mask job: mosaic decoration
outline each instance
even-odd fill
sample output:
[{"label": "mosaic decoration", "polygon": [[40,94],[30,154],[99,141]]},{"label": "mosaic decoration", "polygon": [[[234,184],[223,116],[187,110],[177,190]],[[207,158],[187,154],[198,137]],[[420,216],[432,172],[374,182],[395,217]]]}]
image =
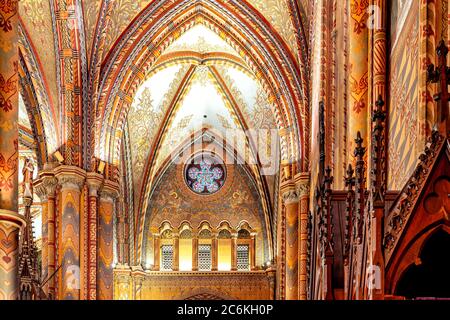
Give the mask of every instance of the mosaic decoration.
[{"label": "mosaic decoration", "polygon": [[190,189],[199,194],[212,194],[216,192],[223,186],[225,178],[225,170],[223,166],[219,164],[215,160],[210,157],[202,155],[202,156],[194,159],[186,168],[186,181]]}]

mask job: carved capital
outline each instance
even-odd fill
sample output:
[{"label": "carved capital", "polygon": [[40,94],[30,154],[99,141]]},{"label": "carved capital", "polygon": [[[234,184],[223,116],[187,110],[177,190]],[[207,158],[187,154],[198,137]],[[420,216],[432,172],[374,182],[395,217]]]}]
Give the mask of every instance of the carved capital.
[{"label": "carved capital", "polygon": [[58,182],[61,186],[63,190],[72,190],[81,191],[81,189],[85,183],[86,173],[85,171],[77,167],[69,166],[60,166],[55,169],[55,176],[58,180]]},{"label": "carved capital", "polygon": [[42,202],[46,202],[48,199],[48,194],[46,188],[41,184],[34,186],[34,190],[35,192]]},{"label": "carved capital", "polygon": [[100,199],[106,201],[114,202],[119,196],[119,186],[118,184],[108,180],[106,180],[103,185],[100,191]]},{"label": "carved capital", "polygon": [[41,200],[42,201],[47,201],[48,197],[52,197],[55,195],[57,184],[58,186],[58,180],[52,175],[45,175],[41,176],[38,180],[37,179],[34,185],[34,189],[36,193]]},{"label": "carved capital", "polygon": [[87,175],[86,182],[88,186],[89,190],[89,196],[92,197],[96,197],[98,196],[98,192],[100,189],[102,185],[104,179],[102,175],[95,173],[88,173]]},{"label": "carved capital", "polygon": [[310,193],[310,182],[308,181],[302,181],[301,183],[296,185],[298,195],[300,199],[305,197],[309,197]]},{"label": "carved capital", "polygon": [[33,198],[29,197],[23,197],[23,203],[25,207],[31,207],[33,203]]},{"label": "carved capital", "polygon": [[61,186],[63,190],[73,190],[80,191],[84,184],[84,178],[77,175],[68,174],[64,174],[59,176],[58,177],[58,181]]},{"label": "carved capital", "polygon": [[291,204],[298,203],[299,199],[297,191],[294,189],[290,189],[292,190],[285,191],[282,196],[283,200],[283,202],[287,205]]}]

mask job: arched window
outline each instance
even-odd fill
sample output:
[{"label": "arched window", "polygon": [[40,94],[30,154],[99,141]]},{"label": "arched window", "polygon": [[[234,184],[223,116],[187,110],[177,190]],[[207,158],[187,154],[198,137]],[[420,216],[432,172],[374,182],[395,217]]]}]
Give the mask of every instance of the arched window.
[{"label": "arched window", "polygon": [[212,238],[211,240],[212,235],[210,230],[206,229],[202,229],[199,234],[198,255],[198,267],[199,271],[211,271],[212,267]]},{"label": "arched window", "polygon": [[[245,229],[238,230],[238,241],[236,250],[237,268],[238,271],[250,271],[250,261],[251,239],[251,235],[249,231]],[[251,249],[254,250],[254,248]]]},{"label": "arched window", "polygon": [[231,235],[230,231],[226,229],[221,229],[218,234],[218,271],[230,271],[232,266],[232,242]]},{"label": "arched window", "polygon": [[168,229],[165,229],[161,234],[161,263],[160,261],[161,270],[165,271],[169,271],[173,270],[174,249],[173,242],[173,235],[172,230]]},{"label": "arched window", "polygon": [[191,230],[187,228],[180,232],[179,247],[179,267],[180,271],[191,271],[192,269],[192,241],[193,235]]}]

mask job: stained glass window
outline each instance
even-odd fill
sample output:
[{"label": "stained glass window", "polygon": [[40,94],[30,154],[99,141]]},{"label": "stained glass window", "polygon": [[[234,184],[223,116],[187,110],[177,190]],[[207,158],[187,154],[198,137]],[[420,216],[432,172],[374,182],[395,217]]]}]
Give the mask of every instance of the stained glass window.
[{"label": "stained glass window", "polygon": [[194,191],[195,193],[205,195],[212,194],[216,192],[223,186],[225,179],[225,171],[224,166],[215,159],[209,156],[202,155],[202,156],[195,158],[191,162],[186,168],[186,181],[190,189]]}]

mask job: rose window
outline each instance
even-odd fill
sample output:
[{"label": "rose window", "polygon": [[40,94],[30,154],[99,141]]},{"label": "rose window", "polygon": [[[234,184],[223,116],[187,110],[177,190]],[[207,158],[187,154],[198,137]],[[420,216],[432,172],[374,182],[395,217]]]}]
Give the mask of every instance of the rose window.
[{"label": "rose window", "polygon": [[215,193],[223,186],[225,178],[225,171],[224,166],[217,161],[211,157],[202,155],[202,156],[193,159],[190,164],[186,168],[186,180],[187,184],[191,190],[198,194],[206,195]]}]

